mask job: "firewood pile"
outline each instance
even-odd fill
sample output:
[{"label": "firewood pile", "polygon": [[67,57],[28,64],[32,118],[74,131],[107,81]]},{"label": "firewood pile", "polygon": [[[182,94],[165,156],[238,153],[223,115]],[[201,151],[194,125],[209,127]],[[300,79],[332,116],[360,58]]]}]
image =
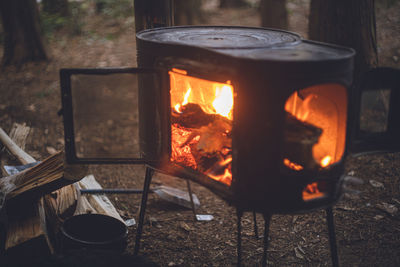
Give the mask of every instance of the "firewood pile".
[{"label": "firewood pile", "polygon": [[[109,200],[106,196],[80,196],[80,189],[91,188],[101,189],[93,175],[86,175],[87,169],[83,166],[72,166],[65,163],[63,151],[58,152],[39,162],[24,151],[25,141],[31,129],[25,125],[15,124],[8,136],[0,127],[0,138],[2,177],[0,181],[0,254],[4,253],[20,254],[32,249],[36,251],[40,249],[43,254],[51,254],[56,253],[60,245],[58,236],[60,228],[64,220],[74,215],[86,213],[98,213],[108,215],[123,221]],[[33,166],[16,173],[10,173],[6,166],[10,160],[17,160],[19,164]]]}]

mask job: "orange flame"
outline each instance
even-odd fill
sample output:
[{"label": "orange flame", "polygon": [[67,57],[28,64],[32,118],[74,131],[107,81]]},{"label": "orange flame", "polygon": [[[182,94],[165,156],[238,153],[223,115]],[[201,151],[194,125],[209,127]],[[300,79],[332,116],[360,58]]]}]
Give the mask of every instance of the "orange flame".
[{"label": "orange flame", "polygon": [[328,155],[326,156],[321,160],[320,164],[322,167],[326,167],[329,166],[332,160],[332,157]]},{"label": "orange flame", "polygon": [[294,170],[299,171],[304,169],[304,167],[299,164],[295,163],[290,161],[289,159],[285,158],[283,162],[285,163],[283,164],[290,168]]},{"label": "orange flame", "polygon": [[[182,107],[189,103],[196,104],[206,113],[211,114],[218,114],[230,120],[233,120],[233,107],[234,103],[233,88],[229,81],[222,83],[211,81],[189,76],[185,70],[173,69],[169,72],[170,78],[170,86],[171,106],[177,113],[182,113]],[[225,184],[230,185],[232,180],[231,165],[232,157],[228,154],[231,148],[225,144],[220,152],[221,160],[211,166],[207,166],[205,171],[196,161],[197,155],[192,154],[192,149],[194,153],[200,138],[197,134],[200,130],[182,127],[177,124],[171,124],[171,161],[175,162],[202,172],[211,178]],[[232,129],[225,129],[228,132]],[[203,140],[202,146],[205,145]]]},{"label": "orange flame", "polygon": [[215,99],[212,103],[212,104],[215,109],[216,113],[221,115],[231,120],[232,120],[233,100],[233,89],[231,85],[224,85],[221,87],[216,87],[215,92]]},{"label": "orange flame", "polygon": [[313,199],[323,197],[325,194],[319,190],[317,181],[307,185],[305,189],[302,192],[302,197],[304,201],[308,201]]}]

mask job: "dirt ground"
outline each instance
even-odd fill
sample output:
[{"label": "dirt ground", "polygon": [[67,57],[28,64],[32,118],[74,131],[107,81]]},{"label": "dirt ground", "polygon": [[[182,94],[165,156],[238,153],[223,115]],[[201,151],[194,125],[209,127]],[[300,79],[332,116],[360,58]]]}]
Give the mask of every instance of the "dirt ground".
[{"label": "dirt ground", "polygon": [[[136,66],[136,53],[133,18],[116,19],[93,14],[84,18],[83,36],[72,36],[61,31],[55,34],[47,44],[52,58],[47,62],[29,63],[18,69],[11,67],[0,70],[0,125],[7,133],[14,122],[25,123],[34,129],[27,141],[27,150],[34,158],[43,159],[54,149],[60,150],[64,148],[62,118],[56,114],[61,107],[58,69],[70,67],[99,67]],[[361,195],[345,195],[334,208],[340,262],[344,266],[400,266],[400,181],[400,153],[377,154],[346,158],[346,172],[362,179],[364,184],[356,187]],[[154,194],[150,195],[142,242],[141,255],[161,266],[230,266],[236,264],[236,210],[206,189],[193,183],[193,192],[199,197],[201,204],[198,214],[212,214],[214,219],[208,222],[195,222],[191,211],[162,201]],[[273,215],[271,226],[268,262],[270,266],[331,266],[325,214],[322,210],[302,215]],[[380,65],[400,68],[400,1],[384,1],[376,7],[378,31],[378,48]],[[142,188],[144,176],[144,166],[113,165],[109,166],[91,166],[90,170],[105,188],[121,187],[128,188]],[[208,0],[205,5],[204,22],[211,25],[236,25],[259,26],[258,12],[253,5],[240,9],[217,9],[214,1]],[[258,266],[261,259],[263,243],[261,239],[254,238],[252,214],[245,214],[243,221],[243,262],[245,266]],[[309,0],[289,0],[288,6],[290,17],[290,29],[306,37]],[[123,218],[136,218],[141,196],[109,195]],[[151,186],[164,184],[185,190],[186,181],[156,173]],[[132,254],[135,228],[130,226],[129,242],[126,253]],[[258,215],[259,231],[263,231],[262,215]]]}]

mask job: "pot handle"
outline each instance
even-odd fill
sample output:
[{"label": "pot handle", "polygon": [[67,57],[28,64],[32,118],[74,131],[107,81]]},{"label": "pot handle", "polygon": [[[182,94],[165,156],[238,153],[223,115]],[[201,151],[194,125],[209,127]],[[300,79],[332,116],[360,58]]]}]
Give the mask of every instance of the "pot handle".
[{"label": "pot handle", "polygon": [[354,104],[354,119],[350,150],[354,153],[389,152],[393,152],[400,151],[400,70],[398,69],[383,67],[385,68],[375,68],[365,73],[354,93],[353,101],[350,105]]}]

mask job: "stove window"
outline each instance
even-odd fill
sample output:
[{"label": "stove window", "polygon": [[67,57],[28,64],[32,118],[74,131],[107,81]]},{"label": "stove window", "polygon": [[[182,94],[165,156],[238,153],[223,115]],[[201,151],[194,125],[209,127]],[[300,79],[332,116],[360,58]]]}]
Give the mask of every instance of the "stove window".
[{"label": "stove window", "polygon": [[285,104],[286,120],[284,158],[283,163],[288,167],[294,170],[299,171],[305,168],[310,169],[326,168],[332,164],[340,161],[344,153],[345,147],[346,130],[347,108],[347,93],[346,88],[338,84],[322,84],[295,91],[288,99]]},{"label": "stove window", "polygon": [[361,102],[360,126],[360,130],[365,132],[376,133],[383,132],[387,131],[387,128],[389,109],[391,90],[389,89],[382,89],[375,91],[366,91],[362,93]]},{"label": "stove window", "polygon": [[77,157],[85,159],[94,158],[135,158],[139,157],[138,117],[137,75],[129,73],[116,73],[111,75],[79,74],[71,76],[71,88],[74,129],[75,147]]},{"label": "stove window", "polygon": [[232,139],[231,135],[232,127],[234,97],[233,96],[233,87],[229,80],[224,83],[207,80],[187,75],[185,70],[177,69],[173,68],[169,73],[170,81],[171,113],[171,161],[178,164],[191,168],[227,185],[230,185],[232,180],[231,168],[232,156]]}]

